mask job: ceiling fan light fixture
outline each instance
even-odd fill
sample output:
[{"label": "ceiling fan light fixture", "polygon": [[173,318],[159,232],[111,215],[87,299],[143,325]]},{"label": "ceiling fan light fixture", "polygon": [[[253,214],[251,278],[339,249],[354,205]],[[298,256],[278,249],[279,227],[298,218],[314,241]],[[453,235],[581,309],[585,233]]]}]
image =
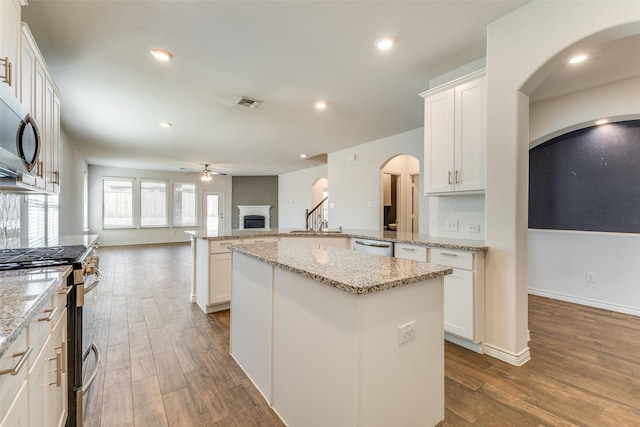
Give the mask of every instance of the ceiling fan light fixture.
[{"label": "ceiling fan light fixture", "polygon": [[212,180],[212,176],[208,174],[204,174],[199,178],[204,182],[208,182]]},{"label": "ceiling fan light fixture", "polygon": [[205,165],[204,170],[202,171],[200,179],[204,182],[208,182],[212,180],[212,171],[210,171],[208,167],[210,165],[206,164]]},{"label": "ceiling fan light fixture", "polygon": [[393,46],[395,42],[393,38],[387,37],[376,41],[376,47],[380,50],[384,51],[388,50]]}]

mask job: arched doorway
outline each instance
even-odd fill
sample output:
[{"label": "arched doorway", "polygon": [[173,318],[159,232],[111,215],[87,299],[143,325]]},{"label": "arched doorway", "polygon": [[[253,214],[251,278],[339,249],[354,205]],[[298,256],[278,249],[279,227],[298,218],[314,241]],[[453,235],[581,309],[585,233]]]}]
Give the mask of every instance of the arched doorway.
[{"label": "arched doorway", "polygon": [[401,232],[418,233],[419,225],[419,161],[411,155],[402,154],[393,157],[383,164],[380,170],[380,183],[381,205],[380,224],[381,230],[391,233],[397,233]]}]

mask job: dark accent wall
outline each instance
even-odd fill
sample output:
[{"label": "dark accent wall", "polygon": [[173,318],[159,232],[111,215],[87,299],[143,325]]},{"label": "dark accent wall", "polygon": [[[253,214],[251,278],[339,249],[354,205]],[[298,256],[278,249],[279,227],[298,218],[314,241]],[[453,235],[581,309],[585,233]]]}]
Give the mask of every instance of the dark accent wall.
[{"label": "dark accent wall", "polygon": [[271,205],[270,213],[271,223],[271,228],[278,228],[278,176],[232,176],[232,229],[239,229],[239,212],[238,205]]},{"label": "dark accent wall", "polygon": [[634,233],[640,233],[640,119],[586,128],[561,135],[529,151],[529,228]]}]

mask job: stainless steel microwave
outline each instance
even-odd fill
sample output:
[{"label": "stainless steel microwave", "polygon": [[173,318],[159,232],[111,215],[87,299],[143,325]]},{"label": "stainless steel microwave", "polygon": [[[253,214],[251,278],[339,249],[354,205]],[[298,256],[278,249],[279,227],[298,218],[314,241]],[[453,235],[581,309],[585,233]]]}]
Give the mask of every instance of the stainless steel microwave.
[{"label": "stainless steel microwave", "polygon": [[15,190],[20,192],[27,191],[39,191],[34,187],[30,187],[36,183],[36,176],[41,175],[42,162],[38,161],[42,143],[36,122],[25,108],[14,97],[1,97],[0,102],[0,190],[9,191]]}]

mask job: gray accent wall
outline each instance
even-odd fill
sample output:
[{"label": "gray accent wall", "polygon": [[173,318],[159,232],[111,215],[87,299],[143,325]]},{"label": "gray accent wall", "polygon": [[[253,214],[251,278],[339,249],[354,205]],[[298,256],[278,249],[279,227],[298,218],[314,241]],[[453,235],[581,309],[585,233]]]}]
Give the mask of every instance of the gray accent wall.
[{"label": "gray accent wall", "polygon": [[278,228],[278,176],[232,176],[232,229],[239,229],[239,212],[238,205],[271,205],[270,213],[271,228]]}]

